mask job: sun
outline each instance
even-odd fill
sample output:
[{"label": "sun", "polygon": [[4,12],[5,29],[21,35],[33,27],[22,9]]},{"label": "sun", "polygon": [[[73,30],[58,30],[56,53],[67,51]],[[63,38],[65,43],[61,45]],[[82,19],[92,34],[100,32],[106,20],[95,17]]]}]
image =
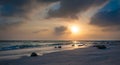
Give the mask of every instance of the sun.
[{"label": "sun", "polygon": [[79,33],[80,29],[79,27],[74,25],[75,26],[71,26],[71,31],[74,35],[75,34]]}]

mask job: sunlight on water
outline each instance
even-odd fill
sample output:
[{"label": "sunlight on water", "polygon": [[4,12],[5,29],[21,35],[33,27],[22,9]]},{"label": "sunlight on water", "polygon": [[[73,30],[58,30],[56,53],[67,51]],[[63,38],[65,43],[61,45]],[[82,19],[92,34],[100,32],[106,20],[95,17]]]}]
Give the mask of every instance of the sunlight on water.
[{"label": "sunlight on water", "polygon": [[[15,56],[28,56],[33,52],[35,52],[39,54],[39,55],[43,55],[49,53],[63,51],[68,50],[72,50],[80,48],[87,48],[97,44],[108,44],[109,42],[109,45],[116,45],[112,43],[118,43],[116,42],[112,41],[114,42],[97,41],[96,42],[94,41],[51,41],[53,42],[49,41],[34,41],[36,42],[32,41],[21,41],[13,42],[15,41],[10,42],[6,41],[8,42],[0,42],[1,43],[0,48],[0,58],[3,57],[3,58],[7,56],[7,57],[12,56],[10,57]],[[62,47],[59,47],[60,46]]]},{"label": "sunlight on water", "polygon": [[86,48],[92,46],[93,44],[86,43],[84,42],[76,41],[72,41],[72,44],[70,45],[71,47],[70,48],[71,50],[81,48]]}]

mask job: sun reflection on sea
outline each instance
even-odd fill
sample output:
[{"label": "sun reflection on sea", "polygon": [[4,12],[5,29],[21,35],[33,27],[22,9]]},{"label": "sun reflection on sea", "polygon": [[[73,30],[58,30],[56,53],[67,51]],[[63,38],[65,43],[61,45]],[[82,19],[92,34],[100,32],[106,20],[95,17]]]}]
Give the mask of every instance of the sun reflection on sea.
[{"label": "sun reflection on sea", "polygon": [[72,48],[73,49],[82,48],[86,48],[91,46],[91,44],[86,43],[78,41],[72,41],[72,46],[71,44]]}]

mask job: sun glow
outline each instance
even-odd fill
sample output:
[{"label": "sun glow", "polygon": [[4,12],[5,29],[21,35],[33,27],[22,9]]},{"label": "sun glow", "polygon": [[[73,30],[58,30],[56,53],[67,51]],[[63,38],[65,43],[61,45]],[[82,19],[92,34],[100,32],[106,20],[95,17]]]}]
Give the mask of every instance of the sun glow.
[{"label": "sun glow", "polygon": [[71,32],[74,34],[76,34],[80,32],[80,30],[78,26],[71,26]]}]

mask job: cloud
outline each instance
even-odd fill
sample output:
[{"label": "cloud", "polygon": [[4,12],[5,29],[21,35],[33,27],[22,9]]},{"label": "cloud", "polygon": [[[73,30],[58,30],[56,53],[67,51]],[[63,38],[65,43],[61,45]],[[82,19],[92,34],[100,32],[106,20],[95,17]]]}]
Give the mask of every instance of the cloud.
[{"label": "cloud", "polygon": [[47,29],[41,29],[36,31],[32,32],[34,33],[36,33],[45,32],[49,30]]},{"label": "cloud", "polygon": [[100,12],[93,16],[91,20],[90,24],[100,27],[105,28],[104,30],[108,31],[109,30],[116,30],[116,31],[120,30],[120,14],[119,16],[120,12],[120,8],[115,10],[110,11],[106,11]]},{"label": "cloud", "polygon": [[94,15],[91,19],[91,20],[90,24],[93,25],[97,26],[103,29],[101,30],[103,31],[110,31],[108,32],[112,31],[116,32],[114,31],[120,31],[120,14],[119,16],[120,12],[120,1],[118,0],[110,0],[109,3],[100,10],[99,11],[99,12]]},{"label": "cloud", "polygon": [[2,30],[6,30],[8,28],[15,28],[21,24],[24,23],[25,20],[23,18],[15,17],[5,17],[7,18],[1,17],[0,20],[0,32]]},{"label": "cloud", "polygon": [[62,35],[66,34],[66,33],[68,29],[66,26],[58,26],[60,27],[55,27],[54,30],[55,35]]},{"label": "cloud", "polygon": [[[29,7],[28,6],[31,2],[33,0],[18,0],[20,1],[14,0],[1,0],[0,3],[1,7],[0,12],[1,12],[0,16],[19,16],[26,15],[24,14],[28,12],[26,10],[30,11],[29,10]],[[26,9],[24,9],[25,6]]]},{"label": "cloud", "polygon": [[86,0],[88,1],[84,0],[61,0],[60,3],[60,8],[56,10],[53,9],[55,8],[51,8],[48,13],[48,17],[50,18],[54,17],[63,18],[70,18],[77,19],[78,18],[77,15],[79,13],[87,10],[91,7],[94,7],[99,6],[107,2],[109,0]]},{"label": "cloud", "polygon": [[36,0],[39,2],[43,2],[48,3],[60,1],[61,0]]},{"label": "cloud", "polygon": [[111,26],[119,26],[120,24],[120,15],[117,14],[120,14],[120,9],[116,9],[118,10],[110,11],[106,11],[97,13],[92,19],[91,24],[92,24],[104,27]]},{"label": "cloud", "polygon": [[103,28],[102,31],[105,32],[111,32],[120,31],[120,27],[106,27],[108,28]]},{"label": "cloud", "polygon": [[39,4],[39,6],[42,5],[44,4],[42,3],[48,3],[46,4],[50,3],[58,1],[59,0],[0,0],[0,2],[1,10],[0,8],[1,16],[24,16],[31,11],[32,11],[32,9],[36,8]]},{"label": "cloud", "polygon": [[24,22],[27,22],[28,19],[28,22],[30,18],[30,14],[33,13],[34,10],[37,10],[38,6],[40,8],[45,6],[46,5],[50,5],[48,4],[53,3],[60,0],[0,0],[0,28],[2,29],[6,29],[12,27],[13,27],[20,24]]},{"label": "cloud", "polygon": [[[93,6],[98,6],[103,4],[108,0],[91,0],[87,1],[83,0],[0,0],[0,27],[1,29],[4,28],[2,29],[6,28],[6,29],[11,27],[11,26],[13,27],[17,25],[24,23],[22,22],[27,22],[27,20],[30,21],[30,17],[31,18],[33,17],[34,19],[33,15],[30,15],[33,13],[34,15],[33,11],[35,10],[39,10],[39,9],[43,10],[42,7],[44,8],[44,7],[49,5],[53,3],[59,2],[60,4],[60,6],[56,9],[53,10],[53,8],[49,10],[48,14],[47,12],[49,18],[50,17],[58,17],[67,18],[78,19],[77,15],[78,13],[86,10]],[[55,5],[54,7],[56,7]],[[40,16],[42,16],[41,14]]]}]

